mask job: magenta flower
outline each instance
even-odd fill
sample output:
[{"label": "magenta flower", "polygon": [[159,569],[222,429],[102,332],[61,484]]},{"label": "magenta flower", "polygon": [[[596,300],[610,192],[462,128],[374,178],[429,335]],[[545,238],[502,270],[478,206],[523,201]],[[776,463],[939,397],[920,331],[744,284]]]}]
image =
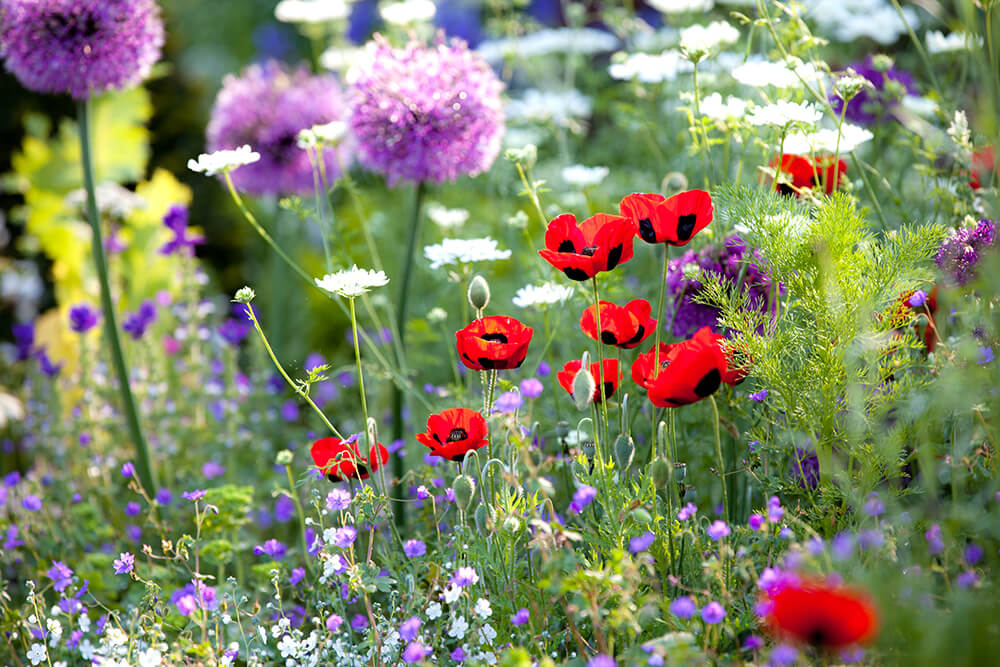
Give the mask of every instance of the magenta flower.
[{"label": "magenta flower", "polygon": [[52,566],[46,573],[48,577],[52,580],[54,590],[60,592],[64,590],[71,582],[73,571],[61,561],[53,561]]},{"label": "magenta flower", "polygon": [[697,506],[689,502],[678,512],[677,516],[678,520],[682,521],[686,521],[693,517],[697,510]]},{"label": "magenta flower", "polygon": [[343,623],[343,618],[337,614],[333,613],[328,616],[326,620],[326,627],[330,633],[335,633],[340,627]]},{"label": "magenta flower", "polygon": [[498,154],[505,126],[500,95],[503,85],[489,66],[460,39],[447,42],[440,38],[430,46],[412,40],[404,49],[395,49],[384,39],[376,37],[366,64],[360,67],[350,92],[352,110],[350,124],[358,143],[360,160],[364,166],[383,175],[391,187],[402,181],[439,183],[465,175],[475,176],[489,168]]},{"label": "magenta flower", "polygon": [[400,637],[405,641],[410,642],[416,639],[422,623],[420,618],[414,616],[404,621],[399,630]]}]

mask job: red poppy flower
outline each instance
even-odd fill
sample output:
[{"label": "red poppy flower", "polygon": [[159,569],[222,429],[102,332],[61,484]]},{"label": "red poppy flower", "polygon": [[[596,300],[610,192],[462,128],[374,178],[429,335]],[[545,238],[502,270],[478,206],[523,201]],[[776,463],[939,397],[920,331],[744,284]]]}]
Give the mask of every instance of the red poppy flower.
[{"label": "red poppy flower", "polygon": [[997,166],[997,161],[996,152],[993,146],[986,146],[974,152],[971,158],[971,169],[969,173],[969,184],[972,189],[980,189],[984,183],[988,186],[992,180],[992,175]]},{"label": "red poppy flower", "polygon": [[[842,160],[838,160],[836,167],[833,163],[833,156],[826,155],[816,156],[815,163],[807,157],[796,155],[787,154],[781,157],[780,172],[786,175],[790,182],[776,182],[775,189],[780,193],[786,195],[799,195],[802,190],[815,188],[820,183],[827,195],[832,194],[834,190],[839,188],[847,171],[847,164]],[[775,159],[771,163],[772,168],[777,166],[779,160]]]},{"label": "red poppy flower", "polygon": [[480,448],[487,444],[487,424],[483,416],[477,411],[464,408],[447,409],[439,414],[429,415],[427,422],[427,432],[415,435],[418,441],[431,449],[431,454],[461,463],[469,452]]},{"label": "red poppy flower", "polygon": [[520,367],[524,360],[534,330],[514,318],[503,316],[489,316],[474,321],[464,328],[456,332],[458,354],[464,364],[472,370],[512,369]]},{"label": "red poppy flower", "polygon": [[553,266],[562,271],[572,280],[583,281],[594,277],[597,273],[612,270],[618,265],[630,260],[633,255],[633,241],[635,234],[635,223],[623,217],[606,214],[597,214],[586,220],[578,226],[576,217],[571,214],[562,214],[549,223],[545,236],[545,248],[539,251],[540,255]]},{"label": "red poppy flower", "polygon": [[[603,343],[625,349],[635,348],[654,331],[658,321],[650,317],[651,307],[648,301],[641,299],[634,299],[623,307],[604,301],[600,301],[600,322],[601,328],[599,340]],[[584,311],[580,321],[580,325],[584,333],[593,339],[598,341],[596,310],[593,305]]]},{"label": "red poppy flower", "polygon": [[677,194],[669,198],[653,193],[634,193],[623,198],[620,203],[620,214],[635,222],[640,238],[650,244],[665,243],[676,246],[686,245],[697,233],[713,221],[714,210],[711,198],[708,192],[697,189]]},{"label": "red poppy flower", "polygon": [[692,339],[674,344],[661,343],[659,355],[660,369],[655,373],[655,350],[638,356],[632,367],[632,376],[635,382],[648,390],[649,400],[658,407],[678,407],[699,401],[714,393],[720,386],[727,373],[727,362],[725,353],[719,342],[722,337],[713,333],[709,327],[702,327]]},{"label": "red poppy flower", "polygon": [[[604,391],[602,392],[600,386],[601,379],[600,374],[601,365],[597,362],[591,363],[589,370],[597,386],[594,391],[592,399],[594,403],[600,403],[603,395],[609,399],[616,392],[621,376],[617,359],[605,359],[603,367],[604,371]],[[572,396],[574,380],[582,365],[581,360],[573,360],[565,364],[562,370],[557,373],[557,378],[561,386]]]},{"label": "red poppy flower", "polygon": [[317,467],[333,482],[339,482],[346,478],[367,479],[373,471],[388,462],[389,452],[380,442],[371,447],[368,458],[362,457],[358,447],[358,441],[347,442],[335,437],[327,437],[315,441],[311,447],[311,455]]},{"label": "red poppy flower", "polygon": [[915,291],[903,293],[890,309],[891,324],[901,332],[907,322],[911,321],[914,313],[926,315],[928,322],[923,327],[918,323],[914,323],[913,327],[917,335],[924,343],[927,352],[933,352],[937,341],[935,316],[937,309],[938,286],[937,285],[927,294],[924,303],[918,306],[910,305],[910,299],[914,296]]},{"label": "red poppy flower", "polygon": [[818,648],[837,649],[860,643],[872,638],[877,633],[878,623],[876,611],[870,599],[864,594],[841,587],[833,587],[821,581],[803,581],[781,585],[769,593],[766,606],[769,612],[765,618],[772,631],[779,635],[800,641]]}]

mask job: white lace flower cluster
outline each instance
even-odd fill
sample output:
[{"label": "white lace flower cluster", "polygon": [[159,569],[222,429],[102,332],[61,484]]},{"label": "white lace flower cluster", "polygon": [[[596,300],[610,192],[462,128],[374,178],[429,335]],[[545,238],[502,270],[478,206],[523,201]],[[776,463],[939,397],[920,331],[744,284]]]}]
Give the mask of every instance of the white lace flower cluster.
[{"label": "white lace flower cluster", "polygon": [[368,292],[374,288],[386,285],[389,280],[383,271],[360,269],[355,264],[351,269],[343,270],[314,279],[318,287],[326,291],[337,294],[346,298],[356,298]]},{"label": "white lace flower cluster", "polygon": [[553,282],[547,282],[540,285],[529,284],[518,290],[513,300],[514,305],[523,308],[552,305],[566,302],[573,294],[573,288],[565,285]]},{"label": "white lace flower cluster", "polygon": [[513,252],[509,250],[500,250],[497,246],[497,242],[489,237],[475,239],[445,239],[440,243],[424,247],[424,254],[431,264],[431,269],[435,270],[447,265],[459,263],[471,263],[485,261],[495,261],[509,258]]},{"label": "white lace flower cluster", "polygon": [[187,166],[189,170],[210,176],[231,171],[242,166],[254,163],[260,160],[260,154],[252,150],[249,145],[244,145],[236,149],[216,151],[210,154],[201,153],[197,159],[189,159]]}]

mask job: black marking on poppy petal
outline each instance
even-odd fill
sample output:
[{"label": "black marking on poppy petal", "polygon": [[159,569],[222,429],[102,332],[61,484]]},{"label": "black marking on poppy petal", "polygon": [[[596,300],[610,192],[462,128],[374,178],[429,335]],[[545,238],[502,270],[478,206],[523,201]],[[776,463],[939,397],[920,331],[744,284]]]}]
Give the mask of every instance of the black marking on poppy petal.
[{"label": "black marking on poppy petal", "polygon": [[494,342],[499,342],[503,344],[508,344],[508,337],[502,333],[496,332],[494,333],[486,333],[479,337],[483,340]]},{"label": "black marking on poppy petal", "polygon": [[606,330],[602,330],[600,335],[602,343],[609,345],[617,345],[618,343],[617,338],[613,332]]},{"label": "black marking on poppy petal", "polygon": [[670,359],[665,359],[660,362],[660,366],[661,370],[664,370],[670,365],[671,361]]},{"label": "black marking on poppy petal", "polygon": [[478,364],[487,370],[492,370],[495,366],[495,361],[485,357],[479,357]]},{"label": "black marking on poppy petal", "polygon": [[437,433],[433,433],[432,436],[436,442],[437,441],[439,444],[443,444],[443,443],[440,437]]},{"label": "black marking on poppy petal", "polygon": [[777,188],[779,194],[787,196],[793,196],[797,194],[793,187],[786,183],[780,183]]},{"label": "black marking on poppy petal", "polygon": [[607,270],[609,271],[615,268],[621,260],[623,253],[623,245],[616,246],[609,251],[607,263]]},{"label": "black marking on poppy petal", "polygon": [[677,229],[677,236],[679,241],[688,241],[691,237],[697,223],[697,215],[695,214],[679,215]]},{"label": "black marking on poppy petal", "polygon": [[367,466],[358,461],[354,463],[356,470],[356,475],[360,478],[369,474],[369,470]]},{"label": "black marking on poppy petal", "polygon": [[824,647],[827,643],[827,633],[826,629],[817,624],[807,636],[808,643],[816,647]]},{"label": "black marking on poppy petal", "polygon": [[462,452],[464,453],[457,454],[450,457],[449,456],[449,460],[456,462],[463,462],[466,457],[467,452]]},{"label": "black marking on poppy petal", "polygon": [[577,281],[584,281],[590,279],[586,271],[582,269],[573,267],[568,267],[563,269],[565,275],[572,280]]},{"label": "black marking on poppy petal", "polygon": [[329,481],[333,483],[338,483],[344,480],[341,479],[341,478],[336,475],[332,473],[328,473],[326,476]]},{"label": "black marking on poppy petal", "polygon": [[674,406],[680,406],[684,405],[684,403],[671,398],[667,398],[666,397],[665,402],[670,404]]},{"label": "black marking on poppy petal", "polygon": [[576,253],[575,245],[571,240],[568,239],[561,241],[557,249],[557,252],[564,253]]},{"label": "black marking on poppy petal", "polygon": [[622,345],[631,346],[639,343],[642,339],[645,332],[644,325],[639,325],[637,332],[634,336]]},{"label": "black marking on poppy petal", "polygon": [[469,434],[465,429],[461,428],[452,428],[445,442],[455,442],[464,440],[469,438]]},{"label": "black marking on poppy petal", "polygon": [[597,245],[591,245],[585,247],[581,250],[580,250],[578,254],[586,256],[593,256],[595,253],[598,247]]},{"label": "black marking on poppy petal", "polygon": [[465,359],[471,364],[475,365],[476,361],[467,354],[468,353],[463,352],[462,355],[464,359]]},{"label": "black marking on poppy petal", "polygon": [[652,244],[657,242],[654,228],[650,219],[648,218],[643,218],[639,220],[639,233],[641,238],[646,242]]},{"label": "black marking on poppy petal", "polygon": [[609,397],[613,394],[615,390],[615,386],[613,382],[608,381],[603,384],[603,392],[598,398],[600,400],[604,398]]},{"label": "black marking on poppy petal", "polygon": [[694,389],[694,393],[701,398],[705,398],[715,392],[719,387],[721,383],[721,374],[718,369],[713,368],[697,384]]}]

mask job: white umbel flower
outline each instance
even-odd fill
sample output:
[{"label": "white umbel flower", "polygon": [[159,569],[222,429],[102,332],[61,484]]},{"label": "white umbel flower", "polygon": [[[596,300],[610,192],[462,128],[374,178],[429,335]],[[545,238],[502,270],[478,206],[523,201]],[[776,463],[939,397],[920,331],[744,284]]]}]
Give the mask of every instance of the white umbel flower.
[{"label": "white umbel flower", "polygon": [[380,15],[386,22],[398,25],[407,25],[413,23],[430,21],[436,13],[435,3],[430,0],[405,0],[387,5],[380,9]]},{"label": "white umbel flower", "polygon": [[625,60],[611,64],[608,70],[611,77],[618,80],[636,80],[642,83],[658,83],[675,80],[680,73],[692,71],[693,67],[689,61],[685,59],[677,49],[667,49],[658,54],[638,53],[630,54]]},{"label": "white umbel flower", "polygon": [[822,112],[810,103],[798,103],[783,101],[775,103],[753,109],[746,118],[749,123],[756,126],[767,125],[779,127],[785,127],[796,123],[810,125],[814,124],[822,118]]},{"label": "white umbel flower", "polygon": [[476,239],[445,239],[439,244],[424,247],[424,255],[431,263],[431,268],[435,270],[443,266],[458,263],[469,263],[485,261],[495,261],[509,258],[512,254],[510,250],[501,250],[497,248],[497,241],[488,237]]},{"label": "white umbel flower", "polygon": [[561,170],[562,179],[567,183],[579,187],[587,187],[596,185],[600,183],[607,177],[610,172],[608,167],[602,166],[589,167],[579,164],[566,167]]},{"label": "white umbel flower", "polygon": [[427,205],[426,210],[427,215],[435,224],[444,229],[456,229],[464,225],[469,218],[470,214],[468,210],[462,208],[450,209],[441,204],[436,202],[432,202]]},{"label": "white umbel flower", "polygon": [[703,99],[700,104],[700,108],[701,114],[714,120],[720,120],[724,121],[742,118],[745,114],[748,106],[748,101],[732,96],[728,96],[724,102],[721,96],[717,91]]},{"label": "white umbel flower", "polygon": [[[147,204],[146,199],[141,196],[114,182],[109,181],[99,184],[95,189],[95,197],[98,209],[101,213],[117,219],[123,219],[136,209],[144,209]],[[65,199],[65,203],[70,207],[83,209],[86,204],[87,196],[85,189],[77,189],[69,193]]]},{"label": "white umbel flower", "polygon": [[734,43],[739,40],[740,34],[738,30],[726,21],[715,21],[706,26],[698,24],[687,27],[680,32],[680,47],[685,56],[693,61],[697,61],[705,57],[715,50]]},{"label": "white umbel flower", "polygon": [[794,72],[782,63],[763,61],[749,61],[735,68],[732,72],[732,76],[739,82],[745,85],[756,87],[774,86],[780,88],[789,88],[798,85],[798,80]]},{"label": "white umbel flower", "polygon": [[348,18],[350,11],[348,4],[342,0],[282,0],[275,8],[275,18],[279,21],[289,23],[323,23]]},{"label": "white umbel flower", "polygon": [[541,285],[528,285],[518,290],[513,300],[514,305],[525,308],[563,303],[573,295],[574,288],[552,282],[547,282]]},{"label": "white umbel flower", "polygon": [[348,298],[355,298],[364,294],[374,288],[386,285],[390,281],[383,271],[360,269],[355,265],[351,269],[343,270],[315,279],[317,286],[326,291]]},{"label": "white umbel flower", "polygon": [[300,148],[305,149],[328,145],[336,145],[340,143],[346,135],[348,130],[346,122],[338,121],[332,121],[332,122],[311,127],[300,131],[297,136],[297,144]]},{"label": "white umbel flower", "polygon": [[945,36],[941,31],[928,31],[925,36],[925,44],[928,52],[932,54],[970,50],[974,47],[981,47],[983,43],[982,37],[974,36],[964,32],[955,32]]},{"label": "white umbel flower", "polygon": [[662,13],[667,14],[681,13],[691,11],[707,11],[712,9],[714,5],[714,0],[648,0],[647,4]]},{"label": "white umbel flower", "polygon": [[842,125],[838,146],[837,129],[820,129],[813,132],[792,132],[785,137],[784,150],[786,154],[796,154],[805,155],[815,153],[832,153],[838,149],[842,153],[849,153],[873,138],[873,134],[868,130],[859,126],[846,122]]},{"label": "white umbel flower", "polygon": [[189,170],[200,173],[204,173],[208,176],[213,176],[222,172],[228,172],[242,166],[254,163],[260,160],[260,155],[251,149],[250,145],[244,145],[236,149],[216,151],[210,154],[201,153],[197,160],[189,159],[187,166]]}]

